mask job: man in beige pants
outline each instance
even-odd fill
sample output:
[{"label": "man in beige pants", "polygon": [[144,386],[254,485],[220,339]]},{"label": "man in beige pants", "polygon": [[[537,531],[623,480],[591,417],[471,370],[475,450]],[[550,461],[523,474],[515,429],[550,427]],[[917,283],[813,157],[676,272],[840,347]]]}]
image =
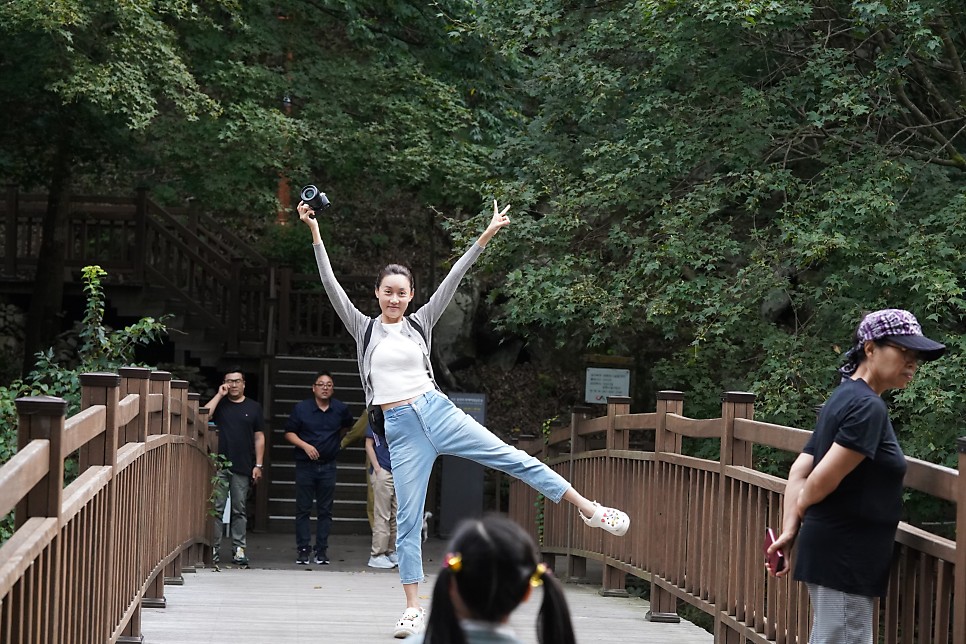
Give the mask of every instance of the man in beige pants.
[{"label": "man in beige pants", "polygon": [[372,491],[373,501],[371,555],[368,563],[368,567],[388,569],[393,568],[399,563],[395,552],[396,530],[396,513],[397,507],[389,449],[384,438],[373,433],[371,427],[367,427],[366,432],[365,447],[369,463],[368,476]]}]

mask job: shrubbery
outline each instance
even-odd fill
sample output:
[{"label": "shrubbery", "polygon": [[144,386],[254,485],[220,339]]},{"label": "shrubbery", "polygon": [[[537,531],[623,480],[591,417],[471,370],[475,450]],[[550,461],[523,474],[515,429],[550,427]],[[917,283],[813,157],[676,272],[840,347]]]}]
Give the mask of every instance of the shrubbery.
[{"label": "shrubbery", "polygon": [[[53,348],[39,353],[35,369],[24,378],[16,380],[6,387],[0,387],[0,466],[16,454],[18,417],[15,405],[15,399],[32,396],[56,396],[68,402],[67,416],[80,412],[80,375],[87,372],[110,371],[133,364],[135,347],[160,340],[167,333],[164,321],[147,317],[120,330],[112,330],[103,323],[105,301],[101,280],[107,273],[98,266],[87,266],[82,270],[87,302],[83,322],[70,333],[75,333],[79,341],[76,355],[67,357],[55,356]],[[0,544],[13,533],[13,517],[12,513],[0,521]],[[71,459],[66,466],[68,478],[76,473],[75,465]]]}]

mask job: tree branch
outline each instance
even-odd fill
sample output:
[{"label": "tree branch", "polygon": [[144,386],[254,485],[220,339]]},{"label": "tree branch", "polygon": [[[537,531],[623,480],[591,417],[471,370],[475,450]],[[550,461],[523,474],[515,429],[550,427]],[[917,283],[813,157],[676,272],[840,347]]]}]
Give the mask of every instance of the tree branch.
[{"label": "tree branch", "polygon": [[961,101],[966,101],[966,75],[956,46],[949,34],[946,25],[941,20],[936,23],[934,28],[937,30],[942,40],[947,57],[953,66],[952,76],[959,90]]}]

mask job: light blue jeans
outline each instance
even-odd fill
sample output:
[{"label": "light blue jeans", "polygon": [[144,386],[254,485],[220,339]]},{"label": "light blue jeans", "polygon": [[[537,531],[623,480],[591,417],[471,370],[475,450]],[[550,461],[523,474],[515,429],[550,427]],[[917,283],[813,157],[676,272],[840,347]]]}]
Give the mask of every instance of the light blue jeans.
[{"label": "light blue jeans", "polygon": [[421,395],[411,403],[395,407],[385,412],[386,436],[392,459],[392,469],[398,505],[396,549],[399,560],[400,579],[404,585],[424,581],[421,548],[421,529],[428,483],[434,462],[439,455],[455,455],[501,471],[521,480],[537,490],[554,503],[559,503],[570,486],[566,480],[539,460],[504,442],[456,406],[445,396],[434,390]]}]

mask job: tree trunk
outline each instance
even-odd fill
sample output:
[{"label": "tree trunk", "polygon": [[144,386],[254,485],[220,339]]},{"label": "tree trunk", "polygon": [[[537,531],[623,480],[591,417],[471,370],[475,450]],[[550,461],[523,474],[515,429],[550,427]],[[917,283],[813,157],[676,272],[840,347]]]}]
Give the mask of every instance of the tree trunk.
[{"label": "tree trunk", "polygon": [[71,185],[71,160],[69,134],[60,137],[57,153],[54,158],[48,201],[42,224],[42,236],[25,335],[23,373],[24,377],[34,368],[36,361],[35,354],[51,346],[61,330],[63,319],[63,280],[67,239],[67,217],[70,207]]}]

